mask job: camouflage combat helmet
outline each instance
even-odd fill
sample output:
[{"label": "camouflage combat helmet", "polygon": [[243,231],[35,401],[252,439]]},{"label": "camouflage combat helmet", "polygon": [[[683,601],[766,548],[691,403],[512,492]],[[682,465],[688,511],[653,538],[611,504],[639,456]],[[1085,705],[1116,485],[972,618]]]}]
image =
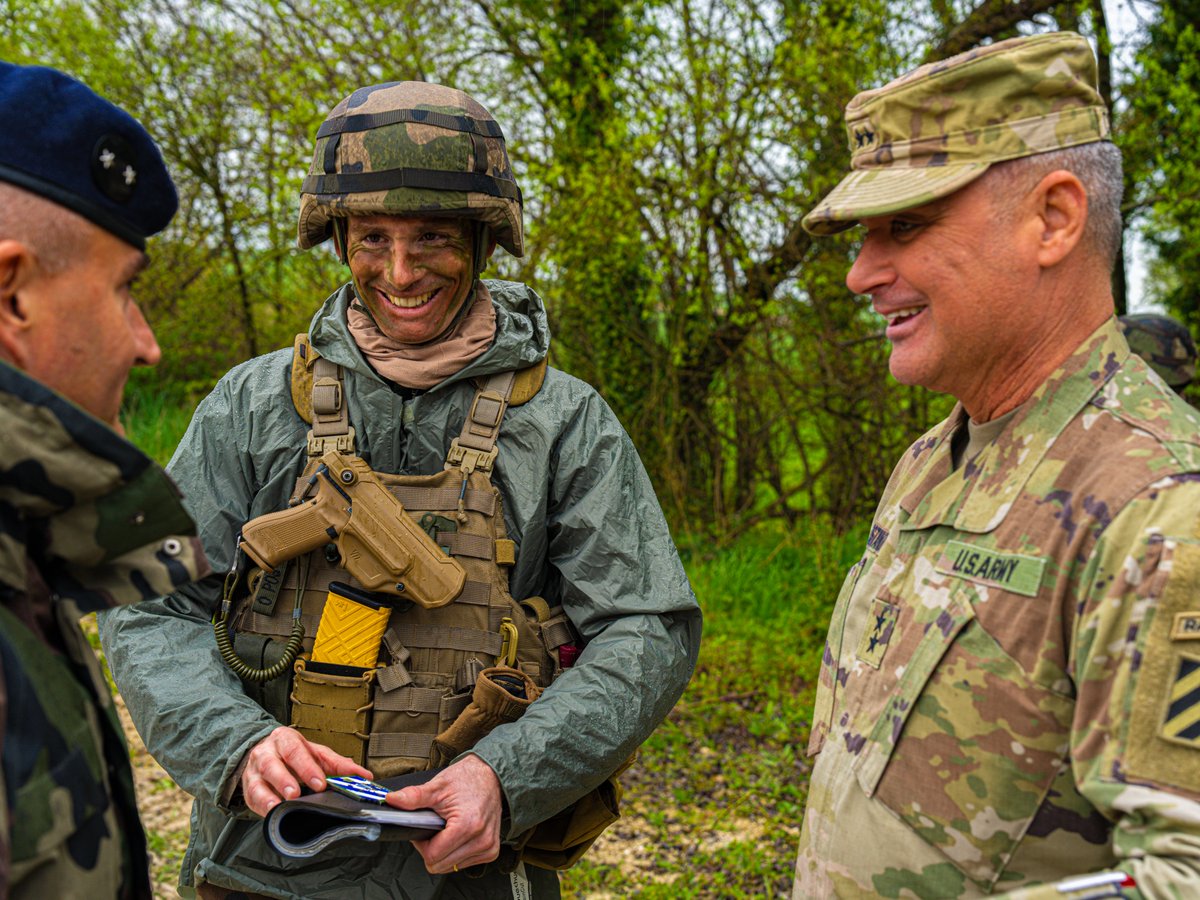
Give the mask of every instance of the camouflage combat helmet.
[{"label": "camouflage combat helmet", "polygon": [[1133,314],[1119,317],[1120,326],[1133,352],[1138,355],[1159,374],[1168,385],[1178,390],[1188,385],[1195,376],[1197,351],[1191,335],[1185,326],[1169,316],[1158,314]]},{"label": "camouflage combat helmet", "polygon": [[336,105],[318,131],[312,164],[302,187],[298,227],[298,245],[306,250],[332,237],[334,219],[354,214],[436,215],[467,218],[487,224],[494,240],[516,257],[523,256],[522,198],[509,161],[501,128],[483,106],[461,91],[431,83],[407,81],[381,84],[359,89]]}]

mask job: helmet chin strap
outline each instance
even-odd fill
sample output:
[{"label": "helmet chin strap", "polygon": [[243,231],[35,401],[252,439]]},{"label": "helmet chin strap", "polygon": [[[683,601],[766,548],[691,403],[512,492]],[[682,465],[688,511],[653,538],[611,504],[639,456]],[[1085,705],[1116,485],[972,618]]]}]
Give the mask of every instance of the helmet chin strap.
[{"label": "helmet chin strap", "polygon": [[348,265],[347,244],[348,223],[346,218],[342,217],[332,217],[331,221],[332,225],[332,236],[334,247],[338,257],[343,264]]},{"label": "helmet chin strap", "polygon": [[474,279],[478,279],[486,268],[490,258],[487,252],[491,237],[491,228],[486,222],[477,222],[474,230],[475,234],[474,257]]},{"label": "helmet chin strap", "polygon": [[460,307],[451,321],[447,326],[433,341],[439,340],[452,332],[469,312],[475,301],[479,278],[488,263],[487,245],[490,239],[490,228],[486,223],[476,222],[473,229],[474,235],[474,242],[472,266],[472,278],[470,287]]}]

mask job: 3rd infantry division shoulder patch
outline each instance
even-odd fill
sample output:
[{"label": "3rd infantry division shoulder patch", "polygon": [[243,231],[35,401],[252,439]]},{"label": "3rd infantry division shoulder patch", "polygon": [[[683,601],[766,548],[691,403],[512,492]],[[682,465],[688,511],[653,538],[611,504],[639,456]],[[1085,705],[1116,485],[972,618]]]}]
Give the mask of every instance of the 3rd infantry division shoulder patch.
[{"label": "3rd infantry division shoulder patch", "polygon": [[1200,749],[1200,659],[1182,655],[1178,658],[1176,671],[1169,694],[1165,719],[1161,731],[1162,736],[1168,740],[1195,748]]}]

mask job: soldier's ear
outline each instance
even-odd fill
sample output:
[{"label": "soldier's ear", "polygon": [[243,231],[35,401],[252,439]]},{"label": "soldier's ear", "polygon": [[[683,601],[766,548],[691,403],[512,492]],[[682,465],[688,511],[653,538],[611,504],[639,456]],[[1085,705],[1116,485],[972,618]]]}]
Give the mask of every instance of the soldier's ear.
[{"label": "soldier's ear", "polygon": [[1046,175],[1032,192],[1041,227],[1037,248],[1039,264],[1045,269],[1057,264],[1067,257],[1080,243],[1085,229],[1088,216],[1088,200],[1086,190],[1077,176],[1067,170],[1057,170]]},{"label": "soldier's ear", "polygon": [[19,241],[9,239],[0,241],[0,356],[21,368],[24,357],[24,338],[30,323],[27,291],[37,278],[39,270],[35,257],[27,245]]}]

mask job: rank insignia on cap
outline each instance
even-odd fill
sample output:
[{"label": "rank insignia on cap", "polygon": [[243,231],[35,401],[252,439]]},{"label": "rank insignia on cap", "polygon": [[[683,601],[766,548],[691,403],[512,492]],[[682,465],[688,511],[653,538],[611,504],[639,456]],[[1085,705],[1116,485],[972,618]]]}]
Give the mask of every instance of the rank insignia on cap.
[{"label": "rank insignia on cap", "polygon": [[1162,737],[1170,741],[1200,749],[1200,659],[1181,654],[1177,662],[1175,673],[1168,696],[1168,703],[1161,731]]},{"label": "rank insignia on cap", "polygon": [[16,65],[0,61],[0,182],[11,184],[79,215],[137,249],[144,251],[148,237],[165,229],[178,207],[178,196],[161,152],[145,128],[126,111],[117,107],[74,78],[52,68]]},{"label": "rank insignia on cap", "polygon": [[98,140],[93,154],[92,175],[97,188],[109,199],[118,203],[126,203],[132,196],[136,185],[137,173],[133,165],[134,152],[128,141],[118,135],[109,133],[104,135]]}]

